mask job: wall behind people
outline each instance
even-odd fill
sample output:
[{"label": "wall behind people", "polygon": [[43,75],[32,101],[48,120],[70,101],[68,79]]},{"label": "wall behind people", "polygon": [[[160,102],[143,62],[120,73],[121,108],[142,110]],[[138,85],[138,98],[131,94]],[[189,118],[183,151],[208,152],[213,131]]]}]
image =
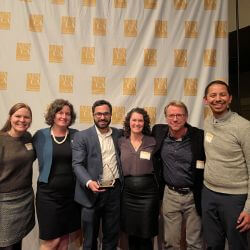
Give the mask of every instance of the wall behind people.
[{"label": "wall behind people", "polygon": [[[149,113],[152,123],[164,122],[163,109],[166,103],[173,99],[182,100],[187,106],[190,111],[189,121],[193,126],[203,127],[204,114],[209,110],[201,104],[205,87],[210,80],[221,79],[227,81],[228,77],[227,1],[215,0],[190,1],[186,0],[76,0],[72,1],[68,0],[1,0],[0,9],[0,126],[5,120],[9,109],[15,102],[25,102],[32,107],[33,117],[31,133],[44,126],[44,119],[43,115],[49,103],[57,98],[63,98],[69,100],[74,106],[77,113],[76,128],[82,129],[92,125],[91,106],[96,99],[106,99],[113,104],[113,125],[120,127],[127,111],[136,106],[144,107]],[[33,237],[38,237],[36,232]]]},{"label": "wall behind people", "polygon": [[85,127],[92,121],[90,107],[94,100],[102,98],[110,100],[115,108],[113,122],[119,126],[125,113],[133,107],[139,105],[147,108],[153,122],[163,121],[163,105],[171,99],[180,99],[186,103],[191,111],[190,121],[194,125],[202,125],[204,107],[200,105],[205,85],[211,80],[220,78],[227,80],[227,69],[228,65],[227,52],[227,1],[209,0],[199,1],[175,0],[171,1],[159,0],[106,0],[46,0],[42,1],[28,0],[2,0],[0,6],[0,31],[1,35],[0,46],[0,105],[1,117],[6,117],[8,108],[17,101],[24,101],[32,106],[35,115],[32,130],[39,128],[43,125],[43,115],[48,104],[56,98],[63,98],[68,99],[74,104],[78,114],[76,126],[80,128]]}]

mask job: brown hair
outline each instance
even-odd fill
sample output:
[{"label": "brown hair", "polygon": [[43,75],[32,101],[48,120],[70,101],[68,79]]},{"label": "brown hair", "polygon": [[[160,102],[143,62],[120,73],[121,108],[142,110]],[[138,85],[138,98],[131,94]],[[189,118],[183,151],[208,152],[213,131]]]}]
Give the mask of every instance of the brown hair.
[{"label": "brown hair", "polygon": [[144,122],[144,126],[142,132],[142,134],[146,135],[150,135],[151,134],[150,123],[150,119],[148,114],[146,110],[142,108],[137,107],[135,108],[134,108],[128,112],[125,118],[123,126],[124,128],[124,133],[125,137],[129,137],[130,135],[131,130],[130,125],[130,119],[133,113],[138,113],[142,115],[143,117]]},{"label": "brown hair", "polygon": [[62,99],[57,99],[50,104],[46,114],[45,115],[45,120],[47,124],[51,126],[54,124],[54,120],[56,113],[63,109],[64,106],[68,106],[70,108],[71,120],[69,125],[70,127],[73,123],[74,124],[76,118],[76,114],[74,110],[73,106],[69,101]]},{"label": "brown hair", "polygon": [[22,108],[24,108],[28,110],[30,114],[32,120],[32,113],[31,109],[27,104],[23,103],[15,103],[17,104],[13,105],[9,111],[9,116],[7,120],[4,125],[0,131],[2,132],[6,132],[10,130],[11,128],[11,124],[10,120],[12,115],[17,111]]}]

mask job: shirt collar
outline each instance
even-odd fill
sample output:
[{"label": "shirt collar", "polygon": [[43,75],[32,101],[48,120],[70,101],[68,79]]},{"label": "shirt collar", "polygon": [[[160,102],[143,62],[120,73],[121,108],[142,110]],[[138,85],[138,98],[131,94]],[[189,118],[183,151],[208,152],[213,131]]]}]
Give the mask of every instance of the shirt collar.
[{"label": "shirt collar", "polygon": [[178,141],[182,141],[186,139],[189,135],[190,134],[189,127],[185,125],[185,126],[187,129],[186,133],[184,133],[186,134],[182,136],[184,137],[182,137],[178,139],[177,139],[172,136],[171,137],[170,130],[168,130],[168,137],[173,140]]},{"label": "shirt collar", "polygon": [[226,121],[227,120],[228,120],[232,113],[231,110],[228,110],[227,112],[220,117],[218,118],[213,117],[213,121],[214,125],[216,123],[221,123]]},{"label": "shirt collar", "polygon": [[98,136],[103,137],[107,137],[111,135],[112,134],[112,130],[109,126],[109,131],[106,133],[101,133],[95,124],[95,128]]}]

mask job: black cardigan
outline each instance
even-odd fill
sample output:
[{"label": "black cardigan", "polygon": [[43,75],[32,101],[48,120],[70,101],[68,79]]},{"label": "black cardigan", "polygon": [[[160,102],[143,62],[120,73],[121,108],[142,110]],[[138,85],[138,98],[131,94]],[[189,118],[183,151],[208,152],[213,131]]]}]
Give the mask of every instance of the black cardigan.
[{"label": "black cardigan", "polygon": [[[163,166],[161,156],[161,148],[165,137],[167,136],[169,128],[167,124],[158,124],[153,127],[152,131],[152,135],[156,138],[156,147],[154,153],[154,158],[153,158],[155,170],[159,179],[158,181],[161,185],[161,190],[163,195],[164,185],[165,185],[162,172],[163,170]],[[204,131],[198,128],[192,126],[188,124],[184,125],[188,128],[190,134],[191,142],[191,149],[193,157],[192,162],[193,160],[193,166],[196,166],[196,161],[198,160],[205,161],[205,155],[203,142],[204,140]],[[193,191],[196,209],[198,214],[201,216],[201,192],[203,184],[203,179],[204,169],[198,169],[195,167],[193,168],[194,174],[194,184]]]}]

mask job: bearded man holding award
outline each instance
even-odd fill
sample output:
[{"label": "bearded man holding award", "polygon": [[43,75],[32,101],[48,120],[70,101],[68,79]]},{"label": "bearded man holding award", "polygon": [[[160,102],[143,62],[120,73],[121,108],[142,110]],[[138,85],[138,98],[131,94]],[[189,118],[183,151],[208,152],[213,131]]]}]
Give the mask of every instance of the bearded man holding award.
[{"label": "bearded man holding award", "polygon": [[72,156],[73,167],[76,177],[75,200],[82,205],[81,218],[84,237],[83,250],[98,250],[98,245],[97,240],[99,232],[100,221],[102,220],[102,250],[115,250],[117,246],[118,242],[120,226],[120,200],[122,180],[122,175],[121,166],[117,144],[118,139],[122,134],[121,130],[109,126],[112,114],[112,107],[110,103],[104,100],[97,100],[92,107],[92,112],[95,125],[83,131],[76,133],[72,148]]}]

